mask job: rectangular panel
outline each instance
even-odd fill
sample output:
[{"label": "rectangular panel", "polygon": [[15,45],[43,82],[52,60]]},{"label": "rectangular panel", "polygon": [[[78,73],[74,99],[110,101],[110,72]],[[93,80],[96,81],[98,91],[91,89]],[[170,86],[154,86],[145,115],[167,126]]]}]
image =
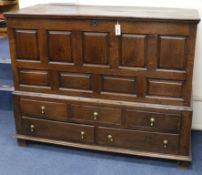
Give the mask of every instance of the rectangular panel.
[{"label": "rectangular panel", "polygon": [[78,124],[73,124],[61,122],[57,122],[45,120],[33,119],[22,119],[22,132],[23,134],[32,136],[36,137],[53,139],[57,140],[68,141],[82,142],[89,143],[94,143],[94,128],[95,127],[86,125]]},{"label": "rectangular panel", "polygon": [[121,125],[121,109],[117,108],[106,107],[100,106],[79,105],[72,105],[71,107],[71,111],[72,117],[74,120],[78,120],[83,122],[88,121],[86,122],[90,121],[109,124]]},{"label": "rectangular panel", "polygon": [[147,130],[154,131],[173,132],[177,133],[180,129],[181,115],[179,114],[161,113],[145,111],[133,110],[126,110],[124,114],[125,114],[126,127],[129,128],[134,129]]},{"label": "rectangular panel", "polygon": [[149,132],[134,130],[115,129],[103,127],[98,127],[96,131],[96,142],[101,145],[111,146],[116,147],[120,147],[133,149],[158,152],[178,154],[179,135],[177,134],[166,134],[154,132]]},{"label": "rectangular panel", "polygon": [[90,74],[86,74],[72,73],[61,72],[60,74],[59,72],[59,79],[60,87],[62,88],[73,89],[90,90],[91,90],[91,78]]},{"label": "rectangular panel", "polygon": [[136,92],[136,85],[135,78],[116,77],[114,76],[104,76],[103,79],[103,86],[102,90],[105,92],[120,93],[122,93],[134,95]]},{"label": "rectangular panel", "polygon": [[160,36],[159,41],[159,66],[158,66],[159,68],[172,69],[185,69],[186,57],[186,52],[185,54],[186,48],[186,37],[176,36]]},{"label": "rectangular panel", "polygon": [[84,32],[83,35],[82,44],[83,42],[83,62],[87,64],[97,64],[106,65],[108,64],[109,54],[109,42],[108,33],[98,33]]},{"label": "rectangular panel", "polygon": [[41,86],[49,86],[49,78],[48,73],[47,71],[37,70],[20,70],[19,72],[19,76],[20,84],[28,85]]},{"label": "rectangular panel", "polygon": [[124,66],[141,67],[145,67],[146,57],[146,35],[128,34],[122,34],[121,51],[121,65]]},{"label": "rectangular panel", "polygon": [[179,81],[160,80],[154,79],[149,79],[148,82],[147,88],[147,93],[148,95],[157,96],[174,97],[178,98],[182,98],[183,88],[183,82]]},{"label": "rectangular panel", "polygon": [[38,31],[36,30],[15,30],[16,49],[16,55],[17,59],[37,60],[39,60],[39,54],[38,37]]},{"label": "rectangular panel", "polygon": [[72,33],[67,31],[48,31],[48,51],[49,61],[58,62],[72,62],[73,58],[72,57]]},{"label": "rectangular panel", "polygon": [[37,100],[33,100],[22,98],[20,101],[20,105],[22,114],[25,116],[34,117],[38,118],[55,120],[62,121],[67,121],[67,105],[63,103],[54,102],[42,101]]}]

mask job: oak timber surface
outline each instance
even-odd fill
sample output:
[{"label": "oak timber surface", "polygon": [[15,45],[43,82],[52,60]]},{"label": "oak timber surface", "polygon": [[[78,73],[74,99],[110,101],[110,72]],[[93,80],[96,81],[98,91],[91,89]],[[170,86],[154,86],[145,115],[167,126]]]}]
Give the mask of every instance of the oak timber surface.
[{"label": "oak timber surface", "polygon": [[[16,126],[19,143],[24,143],[28,140],[64,145],[69,146],[73,141],[76,147],[85,148],[136,155],[148,156],[148,152],[152,152],[149,156],[177,160],[191,161],[190,142],[190,137],[192,114],[191,99],[193,66],[197,24],[199,18],[196,10],[133,7],[82,6],[59,4],[39,5],[6,14],[15,86],[15,91],[13,95],[14,110],[16,122]],[[118,21],[121,26],[120,36],[116,34],[114,29]]]},{"label": "oak timber surface", "polygon": [[171,8],[137,7],[129,7],[107,6],[93,6],[83,5],[63,4],[41,4],[23,9],[18,10],[20,11],[14,12],[10,12],[6,14],[7,17],[12,16],[12,17],[16,15],[25,17],[26,16],[42,16],[40,15],[56,17],[58,16],[75,17],[79,16],[80,17],[90,17],[94,16],[99,17],[106,17],[129,18],[136,18],[160,20],[162,19],[173,20],[180,20],[184,21],[190,20],[199,21],[200,19],[198,13],[198,11],[193,9],[183,9]]}]

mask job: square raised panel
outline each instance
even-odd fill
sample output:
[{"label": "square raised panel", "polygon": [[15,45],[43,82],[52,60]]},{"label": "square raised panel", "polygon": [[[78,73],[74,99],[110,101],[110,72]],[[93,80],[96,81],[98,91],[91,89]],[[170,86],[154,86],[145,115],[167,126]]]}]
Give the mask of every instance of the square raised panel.
[{"label": "square raised panel", "polygon": [[28,85],[35,86],[48,86],[50,85],[49,80],[49,76],[47,71],[41,70],[29,70],[25,69],[27,70],[20,70],[19,73],[19,80],[21,85],[26,85],[30,86]]},{"label": "square raised panel", "polygon": [[107,65],[109,60],[109,39],[108,33],[99,33],[85,32],[84,31],[82,40],[83,46],[83,63],[86,64],[94,64]]},{"label": "square raised panel", "polygon": [[180,70],[185,69],[186,55],[186,37],[180,36],[160,36],[159,41],[159,63],[158,67],[160,68],[167,69],[171,69],[175,70],[180,69]]},{"label": "square raised panel", "polygon": [[170,97],[177,98],[182,98],[183,94],[183,81],[178,81],[164,80],[152,79],[148,79],[147,86],[147,95],[152,96]]},{"label": "square raised panel", "polygon": [[113,76],[104,76],[103,79],[103,83],[102,81],[103,85],[101,86],[103,86],[102,90],[105,92],[116,93],[120,93],[124,94],[135,95],[136,93],[136,83],[134,78],[119,77]]},{"label": "square raised panel", "polygon": [[61,72],[59,74],[59,84],[60,88],[70,89],[85,90],[91,90],[91,78],[90,74],[73,73]]},{"label": "square raised panel", "polygon": [[121,58],[120,62],[121,66],[138,67],[145,67],[146,53],[146,35],[128,34],[124,34],[122,35],[121,44]]},{"label": "square raised panel", "polygon": [[35,60],[36,61],[40,59],[39,56],[38,36],[38,34],[37,30],[15,30],[16,49],[16,55],[17,59],[31,60]]},{"label": "square raised panel", "polygon": [[49,61],[54,62],[70,62],[70,64],[73,60],[72,55],[72,33],[68,31],[48,31],[48,51]]}]

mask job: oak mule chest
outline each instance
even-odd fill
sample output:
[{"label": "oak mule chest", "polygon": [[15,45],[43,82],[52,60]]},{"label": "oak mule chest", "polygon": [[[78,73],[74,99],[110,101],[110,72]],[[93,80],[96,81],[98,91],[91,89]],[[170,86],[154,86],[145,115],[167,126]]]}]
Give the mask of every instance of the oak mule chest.
[{"label": "oak mule chest", "polygon": [[14,109],[18,142],[22,145],[30,141],[35,141],[56,144],[73,147],[134,155],[177,160],[181,162],[191,162],[191,154],[190,134],[192,117],[191,97],[192,87],[192,77],[197,23],[199,19],[197,11],[186,9],[151,8],[123,7],[84,6],[61,4],[50,4],[46,5],[37,5],[6,14],[15,88],[13,95]]}]

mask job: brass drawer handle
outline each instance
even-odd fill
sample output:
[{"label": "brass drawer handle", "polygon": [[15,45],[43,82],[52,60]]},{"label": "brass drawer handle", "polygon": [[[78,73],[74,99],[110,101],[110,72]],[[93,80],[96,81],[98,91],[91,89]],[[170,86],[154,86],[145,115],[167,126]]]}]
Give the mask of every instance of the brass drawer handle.
[{"label": "brass drawer handle", "polygon": [[169,141],[165,139],[164,141],[163,139],[163,144],[164,148],[167,148],[168,142]]},{"label": "brass drawer handle", "polygon": [[83,131],[81,131],[81,139],[84,140],[85,132]]},{"label": "brass drawer handle", "polygon": [[107,137],[110,142],[113,142],[114,140],[112,136],[112,135],[109,134]]},{"label": "brass drawer handle", "polygon": [[35,127],[32,123],[30,126],[30,132],[33,133],[35,131]]},{"label": "brass drawer handle", "polygon": [[95,120],[99,119],[98,118],[99,113],[97,112],[93,112],[93,119]]},{"label": "brass drawer handle", "polygon": [[46,110],[45,106],[41,106],[41,114],[45,114],[45,108]]},{"label": "brass drawer handle", "polygon": [[153,117],[151,117],[150,120],[150,126],[153,127],[155,122],[155,118]]}]

